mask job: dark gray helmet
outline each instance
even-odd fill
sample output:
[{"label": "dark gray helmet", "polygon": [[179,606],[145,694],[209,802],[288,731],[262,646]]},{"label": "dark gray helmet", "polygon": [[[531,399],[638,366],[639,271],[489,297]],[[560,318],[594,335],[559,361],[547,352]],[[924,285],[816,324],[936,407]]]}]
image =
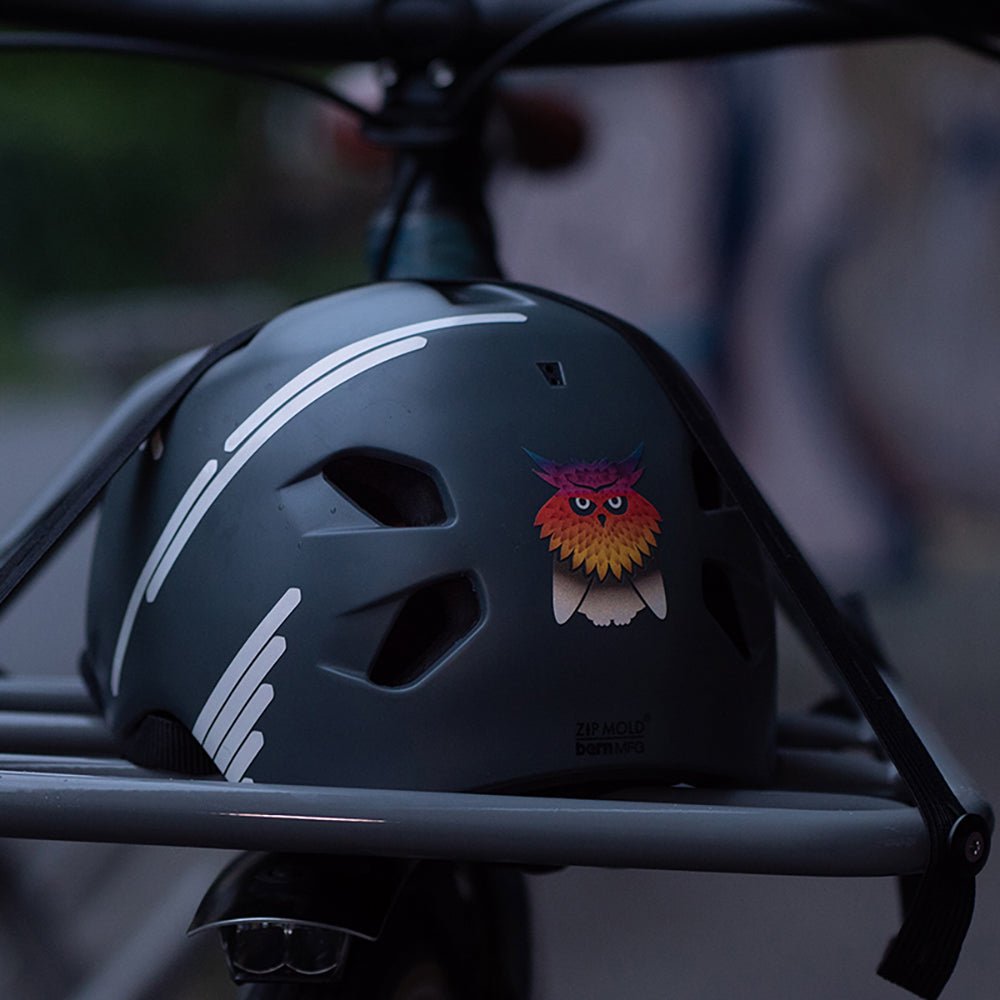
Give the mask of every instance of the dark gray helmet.
[{"label": "dark gray helmet", "polygon": [[147,765],[196,772],[216,769],[232,780],[444,790],[593,788],[651,781],[766,781],[773,764],[775,663],[773,612],[763,561],[747,523],[673,409],[655,369],[634,346],[641,335],[608,317],[546,293],[506,285],[397,283],[341,293],[288,311],[203,375],[158,433],[122,468],[106,491],[91,576],[85,673],[132,758]]}]

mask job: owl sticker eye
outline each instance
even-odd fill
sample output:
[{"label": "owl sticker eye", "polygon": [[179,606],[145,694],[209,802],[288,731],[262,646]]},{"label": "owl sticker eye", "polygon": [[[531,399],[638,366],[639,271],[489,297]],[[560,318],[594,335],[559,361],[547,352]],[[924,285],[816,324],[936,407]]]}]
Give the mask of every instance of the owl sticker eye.
[{"label": "owl sticker eye", "polygon": [[593,500],[585,497],[572,497],[570,500],[571,507],[577,513],[584,516],[591,513],[595,508],[595,504]]},{"label": "owl sticker eye", "polygon": [[624,496],[614,496],[605,501],[604,506],[607,510],[614,514],[619,515],[625,513],[628,507],[628,499]]}]

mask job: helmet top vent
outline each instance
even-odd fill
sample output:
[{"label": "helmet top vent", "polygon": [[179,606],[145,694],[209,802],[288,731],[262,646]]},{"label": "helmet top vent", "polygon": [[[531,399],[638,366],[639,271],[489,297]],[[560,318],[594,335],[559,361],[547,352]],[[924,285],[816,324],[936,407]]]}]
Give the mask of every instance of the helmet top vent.
[{"label": "helmet top vent", "polygon": [[462,306],[531,307],[537,303],[523,291],[505,285],[483,282],[439,281],[441,282],[428,282],[448,301],[454,305]]},{"label": "helmet top vent", "polygon": [[562,364],[558,361],[539,361],[537,366],[551,387],[562,387],[566,385],[566,379]]}]

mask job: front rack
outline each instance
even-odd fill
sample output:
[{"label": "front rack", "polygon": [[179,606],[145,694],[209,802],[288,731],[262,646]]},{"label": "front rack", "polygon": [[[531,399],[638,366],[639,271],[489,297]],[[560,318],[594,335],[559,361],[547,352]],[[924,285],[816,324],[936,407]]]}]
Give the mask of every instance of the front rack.
[{"label": "front rack", "polygon": [[[925,870],[930,854],[927,827],[864,720],[814,713],[784,717],[779,723],[777,781],[768,789],[674,787],[636,790],[628,799],[590,799],[228,783],[221,779],[170,777],[125,762],[80,681],[69,678],[0,679],[0,836],[98,842],[513,863],[534,866],[589,866],[794,875],[877,876],[913,874]],[[909,704],[904,709],[965,808],[993,823],[991,808]]]}]

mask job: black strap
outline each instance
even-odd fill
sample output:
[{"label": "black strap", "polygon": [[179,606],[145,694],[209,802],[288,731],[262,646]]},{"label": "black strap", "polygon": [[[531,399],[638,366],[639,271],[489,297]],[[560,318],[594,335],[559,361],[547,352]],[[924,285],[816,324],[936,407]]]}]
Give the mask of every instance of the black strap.
[{"label": "black strap", "polygon": [[[990,826],[983,817],[965,811],[880,674],[876,647],[862,640],[770,508],[725,439],[708,404],[681,365],[636,330],[604,312],[587,309],[603,321],[617,328],[658,376],[679,415],[743,511],[785,590],[786,604],[798,628],[838,674],[908,788],[928,830],[929,860],[899,934],[890,944],[878,971],[883,977],[927,1000],[936,998],[952,973],[973,914],[976,875],[985,863],[989,850]],[[545,292],[547,296],[580,307],[579,303]]]},{"label": "black strap", "polygon": [[4,560],[0,569],[0,607],[26,583],[55,550],[58,544],[92,507],[111,478],[140,445],[147,439],[198,379],[221,358],[246,344],[260,327],[254,326],[209,349],[171,385],[157,396],[135,419],[103,445],[69,486],[7,544],[0,556]]},{"label": "black strap", "polygon": [[882,976],[927,1000],[936,998],[952,973],[972,916],[975,894],[975,875],[984,863],[989,841],[989,826],[982,817],[967,814],[882,678],[873,654],[844,620],[841,611],[757,489],[724,438],[705,400],[680,366],[672,358],[654,363],[679,413],[748,518],[787,592],[798,626],[806,628],[834,666],[908,788],[922,816],[929,835],[929,864],[899,934],[890,945],[878,972]]}]

